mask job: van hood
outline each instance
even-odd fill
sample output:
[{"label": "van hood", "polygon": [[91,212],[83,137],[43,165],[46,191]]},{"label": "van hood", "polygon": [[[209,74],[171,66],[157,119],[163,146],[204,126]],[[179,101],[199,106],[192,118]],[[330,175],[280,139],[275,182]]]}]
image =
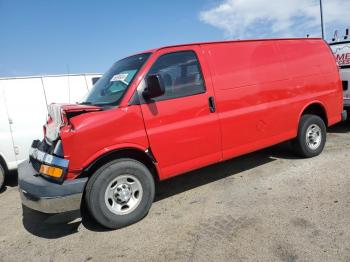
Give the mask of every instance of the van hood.
[{"label": "van hood", "polygon": [[90,105],[68,104],[57,104],[55,103],[48,106],[48,113],[49,117],[47,122],[45,126],[45,139],[48,144],[53,144],[51,143],[58,139],[61,127],[69,124],[69,120],[73,117],[85,113],[101,111],[102,109],[101,107]]}]

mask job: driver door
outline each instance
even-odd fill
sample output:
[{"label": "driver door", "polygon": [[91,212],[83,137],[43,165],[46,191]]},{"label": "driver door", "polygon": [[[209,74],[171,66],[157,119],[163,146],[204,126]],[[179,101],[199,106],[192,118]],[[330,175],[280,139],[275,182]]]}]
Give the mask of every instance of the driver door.
[{"label": "driver door", "polygon": [[215,103],[213,111],[214,95],[211,80],[208,70],[200,57],[200,46],[192,46],[183,50],[173,48],[163,49],[158,53],[155,61],[146,75],[158,74],[162,79],[165,87],[165,94],[152,100],[141,103],[141,107],[144,119],[146,129],[151,149],[158,163],[161,173],[162,179],[169,177],[222,160],[221,147],[221,136],[218,116],[215,110]]}]

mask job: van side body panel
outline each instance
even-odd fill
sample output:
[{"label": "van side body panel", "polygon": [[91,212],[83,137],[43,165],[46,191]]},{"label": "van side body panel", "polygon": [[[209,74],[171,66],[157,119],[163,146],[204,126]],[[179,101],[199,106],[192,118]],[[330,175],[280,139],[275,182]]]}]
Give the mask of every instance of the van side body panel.
[{"label": "van side body panel", "polygon": [[227,159],[279,143],[296,137],[300,117],[306,107],[314,103],[318,103],[324,107],[327,115],[329,126],[340,121],[342,108],[341,97],[341,84],[335,63],[329,49],[322,40],[305,40],[253,41],[230,43],[207,44],[202,46],[211,71],[216,97],[218,111],[222,132],[223,158]]}]

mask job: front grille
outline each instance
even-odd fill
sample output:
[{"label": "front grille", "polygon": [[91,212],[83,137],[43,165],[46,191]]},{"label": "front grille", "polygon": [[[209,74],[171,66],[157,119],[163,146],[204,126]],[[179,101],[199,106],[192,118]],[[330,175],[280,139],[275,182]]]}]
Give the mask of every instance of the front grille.
[{"label": "front grille", "polygon": [[44,140],[38,145],[37,149],[38,148],[41,152],[42,151],[46,153],[51,153],[52,150],[50,145]]},{"label": "front grille", "polygon": [[[53,150],[54,147],[49,145],[45,140],[41,141],[37,140],[38,141],[34,141],[32,145],[34,148],[38,148],[39,150],[44,152],[47,153],[51,154]],[[30,156],[30,162],[31,162],[34,169],[38,172],[40,171],[40,168],[42,163],[38,160]]]},{"label": "front grille", "polygon": [[34,169],[38,172],[40,171],[41,164],[42,163],[37,160],[31,157],[30,158],[30,162],[31,162]]}]

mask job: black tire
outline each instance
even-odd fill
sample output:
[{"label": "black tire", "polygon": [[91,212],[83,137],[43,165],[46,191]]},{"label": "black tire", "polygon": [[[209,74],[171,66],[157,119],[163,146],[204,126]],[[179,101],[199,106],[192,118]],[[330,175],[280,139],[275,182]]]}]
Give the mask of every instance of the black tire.
[{"label": "black tire", "polygon": [[[146,216],[153,202],[155,193],[155,186],[153,177],[150,171],[141,163],[135,160],[126,158],[113,161],[103,166],[96,171],[89,180],[85,192],[85,200],[89,211],[92,216],[98,223],[107,228],[114,229],[125,227],[140,220],[145,216]],[[138,181],[142,188],[142,195],[137,206],[130,213],[124,214],[116,214],[111,211],[107,205],[108,205],[105,200],[105,193],[110,183],[119,178],[126,175],[126,174],[134,177]]]},{"label": "black tire", "polygon": [[[295,150],[298,155],[305,158],[309,158],[317,156],[323,151],[326,141],[327,132],[326,131],[326,126],[323,120],[319,116],[315,115],[305,114],[301,118],[299,125],[297,138],[293,141],[293,145]],[[319,127],[319,131],[315,133],[320,135],[320,142],[316,143],[314,138],[310,139],[308,144],[307,134],[308,130],[313,127],[317,129]]]},{"label": "black tire", "polygon": [[0,189],[2,189],[4,185],[5,181],[5,170],[1,164],[0,162]]}]

